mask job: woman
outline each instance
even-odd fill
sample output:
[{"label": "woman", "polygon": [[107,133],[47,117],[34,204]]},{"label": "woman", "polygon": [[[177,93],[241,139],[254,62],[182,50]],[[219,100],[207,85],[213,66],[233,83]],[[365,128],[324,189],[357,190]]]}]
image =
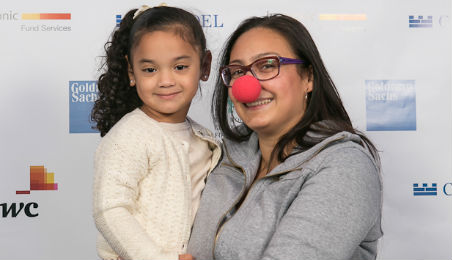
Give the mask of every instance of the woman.
[{"label": "woman", "polygon": [[[364,260],[376,258],[378,239],[382,236],[381,225],[381,189],[379,157],[374,146],[365,136],[354,129],[335,87],[324,66],[313,40],[303,25],[293,18],[282,15],[255,17],[244,21],[235,31],[227,42],[221,58],[221,76],[217,82],[214,97],[214,118],[224,135],[224,154],[221,164],[208,176],[187,251],[198,260],[213,259],[251,260],[256,259]],[[256,102],[240,103],[229,88],[241,76],[252,76],[258,80],[262,89]],[[238,115],[243,123],[238,125],[233,113]]]}]

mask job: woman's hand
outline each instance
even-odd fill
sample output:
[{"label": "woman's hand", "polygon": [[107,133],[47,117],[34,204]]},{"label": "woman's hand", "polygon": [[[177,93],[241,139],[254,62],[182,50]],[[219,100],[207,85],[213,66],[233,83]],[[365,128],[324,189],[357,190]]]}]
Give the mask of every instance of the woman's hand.
[{"label": "woman's hand", "polygon": [[191,254],[182,254],[180,255],[179,256],[179,260],[195,260],[195,256],[194,258]]}]

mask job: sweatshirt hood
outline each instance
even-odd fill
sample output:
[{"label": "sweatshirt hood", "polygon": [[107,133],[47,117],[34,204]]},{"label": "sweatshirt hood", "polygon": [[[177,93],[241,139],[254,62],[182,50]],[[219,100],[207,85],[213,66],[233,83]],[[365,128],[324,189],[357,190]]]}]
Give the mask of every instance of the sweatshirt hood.
[{"label": "sweatshirt hood", "polygon": [[[225,153],[223,160],[223,163],[229,164],[243,169],[246,175],[247,183],[251,183],[255,176],[260,165],[261,153],[259,147],[259,142],[257,134],[253,132],[248,140],[237,142],[231,140],[225,139],[223,144]],[[313,130],[308,131],[304,138],[310,141],[323,140],[305,151],[293,155],[286,159],[285,164],[280,164],[273,169],[267,176],[278,173],[287,171],[298,168],[308,161],[320,152],[331,145],[343,142],[353,142],[362,146],[363,143],[361,138],[357,135],[349,132],[343,131],[329,137],[319,135],[314,126]]]}]

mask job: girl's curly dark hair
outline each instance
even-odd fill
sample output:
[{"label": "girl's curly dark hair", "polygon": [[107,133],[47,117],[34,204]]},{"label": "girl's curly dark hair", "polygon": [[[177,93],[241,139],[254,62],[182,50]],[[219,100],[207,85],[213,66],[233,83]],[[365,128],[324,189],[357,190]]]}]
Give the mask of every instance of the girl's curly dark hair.
[{"label": "girl's curly dark hair", "polygon": [[128,73],[129,63],[126,57],[130,58],[130,64],[132,64],[132,51],[138,44],[143,35],[149,32],[161,30],[171,30],[178,34],[185,40],[189,42],[200,51],[201,61],[206,54],[206,39],[200,23],[194,15],[182,9],[174,7],[159,6],[147,10],[138,15],[134,20],[133,17],[137,9],[130,10],[123,18],[118,29],[114,31],[110,41],[107,42],[104,47],[106,52],[105,60],[100,69],[105,71],[100,76],[98,80],[99,95],[91,112],[91,120],[96,123],[95,128],[99,130],[102,137],[126,114],[143,105],[143,101],[139,98],[136,87],[130,87],[130,81]]}]

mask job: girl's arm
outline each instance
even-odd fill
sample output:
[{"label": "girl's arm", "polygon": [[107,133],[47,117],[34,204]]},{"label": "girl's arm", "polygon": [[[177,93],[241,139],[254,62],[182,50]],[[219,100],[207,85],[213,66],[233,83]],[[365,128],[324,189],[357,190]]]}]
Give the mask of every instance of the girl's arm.
[{"label": "girl's arm", "polygon": [[138,138],[133,138],[124,133],[124,137],[118,134],[115,136],[104,137],[96,152],[95,161],[94,196],[94,217],[96,226],[113,250],[118,254],[121,259],[170,259],[177,260],[179,255],[175,252],[170,254],[163,254],[156,245],[154,238],[149,236],[145,230],[131,213],[137,212],[137,199],[139,195],[139,182],[145,177],[149,163],[146,148],[142,139]]}]

